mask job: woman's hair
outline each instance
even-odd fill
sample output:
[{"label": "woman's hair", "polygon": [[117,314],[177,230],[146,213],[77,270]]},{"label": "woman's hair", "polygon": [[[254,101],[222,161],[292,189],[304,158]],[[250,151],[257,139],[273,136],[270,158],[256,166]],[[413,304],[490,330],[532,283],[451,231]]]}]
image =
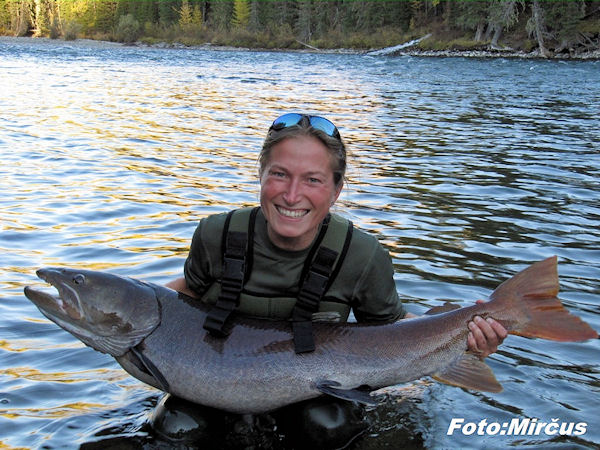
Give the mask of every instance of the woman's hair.
[{"label": "woman's hair", "polygon": [[302,136],[308,136],[317,138],[323,143],[330,153],[335,186],[340,186],[345,177],[346,167],[346,148],[341,138],[332,137],[322,131],[312,127],[307,117],[303,117],[301,121],[296,125],[287,127],[280,130],[270,129],[264,142],[258,159],[259,165],[259,176],[261,177],[270,159],[272,148],[279,143],[286,139]]}]

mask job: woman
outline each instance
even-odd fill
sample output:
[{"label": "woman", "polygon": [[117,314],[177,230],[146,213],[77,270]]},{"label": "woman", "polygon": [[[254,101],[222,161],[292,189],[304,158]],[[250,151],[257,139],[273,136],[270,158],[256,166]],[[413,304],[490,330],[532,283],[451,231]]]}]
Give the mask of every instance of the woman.
[{"label": "woman", "polygon": [[[335,125],[323,117],[292,113],[277,118],[271,126],[259,157],[260,208],[210,216],[201,220],[195,232],[184,268],[185,277],[171,282],[167,286],[213,305],[204,327],[217,336],[227,336],[227,320],[233,312],[271,319],[292,319],[296,352],[313,351],[311,328],[312,319],[326,317],[346,321],[351,309],[357,321],[387,322],[416,316],[405,312],[397,295],[390,256],[373,236],[354,228],[351,223],[329,211],[341,193],[346,167],[346,148]],[[366,429],[361,413],[349,402],[318,399],[287,410],[281,415],[283,424],[293,416],[289,429],[318,447],[342,446]],[[506,330],[497,322],[476,317],[469,325],[470,333],[465,346],[484,357],[495,351],[506,335]]]},{"label": "woman", "polygon": [[[259,157],[260,195],[261,209],[256,213],[253,240],[252,273],[247,274],[236,311],[266,318],[290,318],[306,271],[305,263],[314,242],[330,216],[329,210],[339,196],[342,189],[346,166],[346,148],[335,125],[325,118],[294,113],[288,113],[276,119],[271,126]],[[335,279],[329,281],[327,291],[322,293],[318,311],[336,311],[342,320],[346,320],[351,308],[357,321],[376,321],[385,322],[416,316],[405,312],[396,291],[390,257],[374,237],[353,228],[350,243]],[[222,235],[227,215],[221,214],[202,219],[195,233],[184,269],[185,277],[171,282],[167,286],[207,302],[216,303],[219,295],[219,281],[223,275]],[[476,317],[469,325],[468,348],[484,357],[496,351],[498,346],[506,336],[506,331],[497,321]]]}]

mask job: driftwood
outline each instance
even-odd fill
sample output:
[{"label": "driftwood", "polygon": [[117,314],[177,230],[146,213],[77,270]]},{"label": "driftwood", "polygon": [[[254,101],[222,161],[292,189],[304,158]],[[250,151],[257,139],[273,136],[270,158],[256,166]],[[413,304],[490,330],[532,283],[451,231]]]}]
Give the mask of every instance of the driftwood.
[{"label": "driftwood", "polygon": [[300,41],[296,39],[296,43],[297,42],[302,45],[313,50],[318,51],[322,51],[321,49],[317,48],[306,43]]},{"label": "driftwood", "polygon": [[428,38],[432,35],[427,33],[427,35],[415,40],[411,41],[391,47],[387,47],[379,50],[372,51],[367,53],[367,55],[372,56],[381,56],[392,55],[398,52],[403,49],[411,47]]}]

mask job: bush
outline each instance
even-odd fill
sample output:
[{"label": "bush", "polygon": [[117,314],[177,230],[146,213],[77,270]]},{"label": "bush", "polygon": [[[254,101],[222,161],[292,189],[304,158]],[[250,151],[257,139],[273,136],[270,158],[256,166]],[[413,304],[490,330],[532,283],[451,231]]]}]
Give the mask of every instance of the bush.
[{"label": "bush", "polygon": [[140,23],[136,20],[132,14],[128,14],[120,17],[115,31],[115,37],[116,41],[126,43],[131,43],[136,42],[140,35]]},{"label": "bush", "polygon": [[60,24],[57,18],[55,17],[54,17],[51,22],[49,28],[49,37],[52,39],[57,39],[60,37],[61,33],[60,28]]},{"label": "bush", "polygon": [[63,35],[64,39],[68,41],[75,40],[77,39],[79,34],[80,34],[82,28],[80,24],[76,22],[66,22],[63,28]]}]

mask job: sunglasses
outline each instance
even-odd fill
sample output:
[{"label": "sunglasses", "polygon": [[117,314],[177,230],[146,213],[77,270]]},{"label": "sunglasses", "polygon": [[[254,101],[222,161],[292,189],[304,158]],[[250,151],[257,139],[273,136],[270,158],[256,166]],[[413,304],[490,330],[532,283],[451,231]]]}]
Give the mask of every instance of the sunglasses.
[{"label": "sunglasses", "polygon": [[312,127],[323,132],[331,137],[341,140],[340,134],[336,126],[329,120],[319,116],[312,116],[296,113],[287,113],[276,119],[271,125],[270,130],[280,131],[280,130],[300,124],[303,118],[307,118]]}]

